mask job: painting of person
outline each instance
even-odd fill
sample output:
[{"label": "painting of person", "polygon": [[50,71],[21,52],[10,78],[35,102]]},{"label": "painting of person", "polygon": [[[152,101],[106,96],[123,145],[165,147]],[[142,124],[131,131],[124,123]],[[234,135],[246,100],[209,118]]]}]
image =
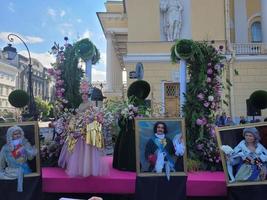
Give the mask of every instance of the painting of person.
[{"label": "painting of person", "polygon": [[165,172],[168,178],[170,172],[175,172],[181,170],[183,167],[182,157],[185,151],[185,148],[181,134],[177,135],[171,139],[168,136],[168,128],[165,122],[161,121],[157,121],[154,125],[152,137],[148,140],[145,146],[144,157],[148,161],[149,165],[148,170],[149,172],[153,172],[160,173]]},{"label": "painting of person", "polygon": [[266,170],[267,154],[267,150],[260,142],[260,135],[258,129],[254,127],[250,127],[248,128],[244,128],[242,132],[243,138],[232,150],[230,146],[222,146],[221,148],[226,155],[226,159],[228,174],[230,178],[230,183],[236,182],[257,181],[262,181],[266,179]]},{"label": "painting of person", "polygon": [[[32,169],[29,166],[28,161],[33,159],[37,154],[37,149],[32,145],[30,143],[24,135],[25,135],[23,129],[19,126],[16,125],[9,128],[8,129],[6,133],[6,143],[2,148],[0,154],[0,179],[14,179],[18,178],[18,181],[22,181],[23,176],[32,173]],[[22,185],[20,185],[18,191],[22,189]]]}]

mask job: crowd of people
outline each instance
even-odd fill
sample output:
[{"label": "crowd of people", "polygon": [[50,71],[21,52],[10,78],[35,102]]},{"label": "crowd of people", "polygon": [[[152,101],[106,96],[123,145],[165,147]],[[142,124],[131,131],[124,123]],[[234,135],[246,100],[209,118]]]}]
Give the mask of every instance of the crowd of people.
[{"label": "crowd of people", "polygon": [[[221,115],[219,114],[216,115],[215,121],[215,125],[219,127],[226,126],[230,126],[242,124],[251,123],[261,122],[261,120],[259,118],[255,119],[254,118],[250,120],[248,120],[248,117],[240,116],[238,121],[234,121],[232,117],[231,116],[227,116],[225,111]],[[267,118],[265,118],[264,121],[267,121]]]}]

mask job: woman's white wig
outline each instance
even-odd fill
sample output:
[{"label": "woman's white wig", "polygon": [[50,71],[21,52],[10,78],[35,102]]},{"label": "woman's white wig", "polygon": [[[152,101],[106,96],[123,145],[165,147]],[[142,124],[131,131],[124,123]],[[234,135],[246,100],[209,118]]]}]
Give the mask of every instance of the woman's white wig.
[{"label": "woman's white wig", "polygon": [[243,131],[243,137],[244,135],[244,138],[246,133],[250,133],[254,136],[256,144],[257,143],[259,142],[261,138],[260,137],[259,131],[254,127],[250,127],[252,128],[244,128]]},{"label": "woman's white wig", "polygon": [[24,138],[24,132],[22,128],[16,125],[14,126],[13,126],[9,128],[8,129],[6,135],[7,144],[11,144],[13,133],[17,131],[20,131],[22,139]]}]

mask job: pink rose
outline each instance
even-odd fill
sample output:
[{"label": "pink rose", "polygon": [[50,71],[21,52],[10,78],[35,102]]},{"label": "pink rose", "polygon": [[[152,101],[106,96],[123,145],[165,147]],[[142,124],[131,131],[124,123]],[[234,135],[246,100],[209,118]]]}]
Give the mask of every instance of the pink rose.
[{"label": "pink rose", "polygon": [[207,74],[211,75],[212,73],[213,75],[213,71],[210,67],[207,71]]},{"label": "pink rose", "polygon": [[210,103],[208,102],[204,102],[203,106],[204,104],[204,107],[208,108],[206,107],[209,107]]},{"label": "pink rose", "polygon": [[209,77],[208,76],[206,80],[209,84],[211,82],[211,78]]},{"label": "pink rose", "polygon": [[202,119],[198,118],[196,121],[197,126],[198,125],[202,125],[203,122]]},{"label": "pink rose", "polygon": [[198,99],[203,100],[204,98],[204,94],[202,93],[200,93],[197,95]]}]

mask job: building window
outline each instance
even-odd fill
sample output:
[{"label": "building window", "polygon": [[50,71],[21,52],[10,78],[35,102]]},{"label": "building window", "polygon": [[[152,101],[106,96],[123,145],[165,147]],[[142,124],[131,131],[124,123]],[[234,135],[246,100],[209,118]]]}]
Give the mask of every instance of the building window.
[{"label": "building window", "polygon": [[6,96],[8,96],[9,92],[9,88],[7,86],[6,88]]},{"label": "building window", "polygon": [[263,42],[262,41],[262,35],[261,26],[261,22],[257,21],[255,22],[253,22],[251,26],[251,30],[252,42],[259,43]]}]

